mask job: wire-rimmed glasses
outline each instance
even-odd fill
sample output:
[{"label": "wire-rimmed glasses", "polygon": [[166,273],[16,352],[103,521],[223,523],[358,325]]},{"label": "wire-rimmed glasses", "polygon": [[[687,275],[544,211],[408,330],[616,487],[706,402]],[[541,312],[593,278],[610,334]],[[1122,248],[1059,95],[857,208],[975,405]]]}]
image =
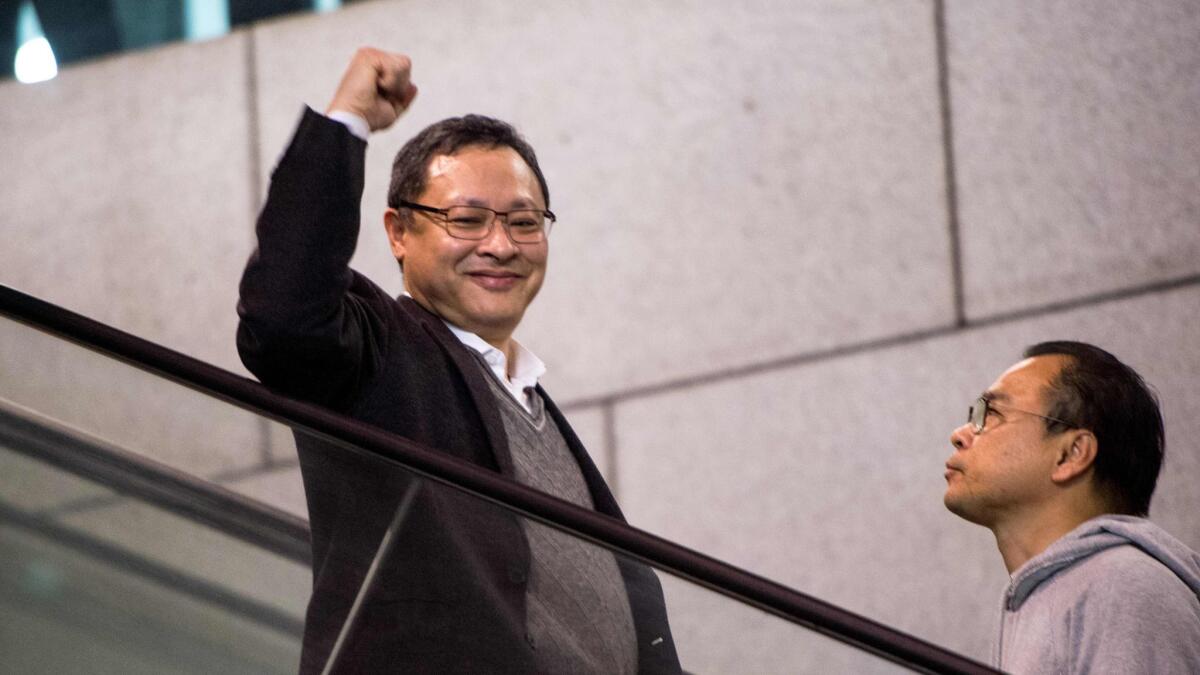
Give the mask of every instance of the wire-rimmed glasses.
[{"label": "wire-rimmed glasses", "polygon": [[401,207],[441,216],[436,222],[445,229],[449,236],[465,240],[482,240],[490,236],[497,219],[502,217],[507,234],[514,243],[523,244],[540,243],[546,239],[552,226],[556,221],[556,216],[550,210],[534,209],[514,209],[507,211],[497,211],[483,206],[457,205],[440,208],[402,200],[397,203]]}]

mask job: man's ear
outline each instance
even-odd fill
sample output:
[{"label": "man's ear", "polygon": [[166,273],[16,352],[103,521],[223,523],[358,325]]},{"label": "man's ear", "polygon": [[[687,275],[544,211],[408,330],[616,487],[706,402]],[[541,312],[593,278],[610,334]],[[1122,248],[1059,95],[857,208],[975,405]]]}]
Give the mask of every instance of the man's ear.
[{"label": "man's ear", "polygon": [[397,209],[389,208],[385,210],[383,218],[385,228],[394,257],[402,264],[405,252],[405,236],[408,230],[408,225],[403,217],[399,213]]},{"label": "man's ear", "polygon": [[1097,457],[1098,445],[1095,435],[1089,430],[1078,429],[1067,432],[1059,449],[1059,455],[1050,479],[1060,484],[1069,482],[1086,473],[1093,467]]}]

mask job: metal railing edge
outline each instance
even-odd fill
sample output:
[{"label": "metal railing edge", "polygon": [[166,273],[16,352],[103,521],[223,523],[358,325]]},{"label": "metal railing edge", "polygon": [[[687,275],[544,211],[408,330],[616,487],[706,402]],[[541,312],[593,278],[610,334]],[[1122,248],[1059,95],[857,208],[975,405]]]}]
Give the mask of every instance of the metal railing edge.
[{"label": "metal railing edge", "polygon": [[213,527],[229,535],[307,566],[311,565],[310,535],[307,520],[229,489],[217,483],[179,470],[75,429],[0,397],[0,441],[8,444],[11,449],[107,487],[119,493],[135,497],[170,512]]},{"label": "metal railing edge", "polygon": [[0,284],[0,313],[19,322],[276,421],[299,428],[354,451],[382,459],[566,531],[827,636],[915,670],[939,673],[995,673],[1000,671],[939,646],[592,511],[570,504],[509,480],[500,475],[317,406],[276,394],[261,384]]}]

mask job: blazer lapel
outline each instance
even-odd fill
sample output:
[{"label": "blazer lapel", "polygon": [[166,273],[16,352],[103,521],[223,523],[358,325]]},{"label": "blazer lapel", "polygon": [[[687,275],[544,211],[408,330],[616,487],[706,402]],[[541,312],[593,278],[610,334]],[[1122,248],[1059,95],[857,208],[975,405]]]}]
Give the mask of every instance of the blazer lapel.
[{"label": "blazer lapel", "polygon": [[539,383],[537,390],[544,402],[546,413],[550,415],[557,425],[565,441],[581,470],[582,474],[591,494],[595,510],[624,521],[624,516],[602,475],[563,415]]},{"label": "blazer lapel", "polygon": [[465,384],[480,418],[494,458],[502,474],[511,477],[514,472],[510,449],[499,410],[476,357],[458,340],[441,319],[421,306],[409,296],[400,296],[397,300],[409,315],[425,329],[455,366],[458,374]]}]

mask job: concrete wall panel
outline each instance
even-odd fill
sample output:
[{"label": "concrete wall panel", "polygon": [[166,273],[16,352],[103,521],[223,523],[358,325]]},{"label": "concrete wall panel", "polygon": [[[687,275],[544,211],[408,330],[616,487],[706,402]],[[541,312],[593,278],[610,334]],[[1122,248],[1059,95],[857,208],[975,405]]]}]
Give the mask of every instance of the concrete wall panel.
[{"label": "concrete wall panel", "polygon": [[5,207],[4,246],[0,248],[0,282],[223,367],[240,369],[232,340],[237,279],[250,249],[245,226],[252,208],[245,72],[245,34],[219,40],[134,53],[65,69],[55,80],[34,86],[0,82],[0,129],[4,129],[5,158],[0,181],[0,203]]},{"label": "concrete wall panel", "polygon": [[684,671],[694,673],[753,673],[757,675],[818,675],[832,673],[846,673],[878,675],[913,672],[817,633],[798,630],[794,624],[675,577],[661,575],[673,637]]},{"label": "concrete wall panel", "polygon": [[1200,5],[1187,1],[1140,3],[1107,0],[1103,2],[947,2],[950,65],[967,314],[976,317],[1200,273],[1200,39]]},{"label": "concrete wall panel", "polygon": [[609,435],[608,418],[601,407],[589,407],[573,409],[564,413],[567,417],[572,428],[588,451],[601,473],[611,484],[615,477],[614,468],[611,463],[611,451],[609,445]]},{"label": "concrete wall panel", "polygon": [[[407,137],[433,120],[472,111],[508,118],[523,130],[540,152],[561,226],[554,232],[549,280],[520,334],[552,367],[546,382],[561,401],[866,338],[950,322],[952,311],[932,13],[928,2],[858,2],[726,4],[691,2],[669,8],[641,2],[485,4],[455,2],[380,2],[349,9],[333,17],[301,19],[261,28],[256,37],[265,162],[274,161],[290,133],[302,99],[324,107],[355,45],[374,44],[409,53],[421,95],[397,128],[372,140],[358,265],[392,291],[399,287],[380,224],[391,154]],[[715,321],[739,330],[712,330]]]}]

